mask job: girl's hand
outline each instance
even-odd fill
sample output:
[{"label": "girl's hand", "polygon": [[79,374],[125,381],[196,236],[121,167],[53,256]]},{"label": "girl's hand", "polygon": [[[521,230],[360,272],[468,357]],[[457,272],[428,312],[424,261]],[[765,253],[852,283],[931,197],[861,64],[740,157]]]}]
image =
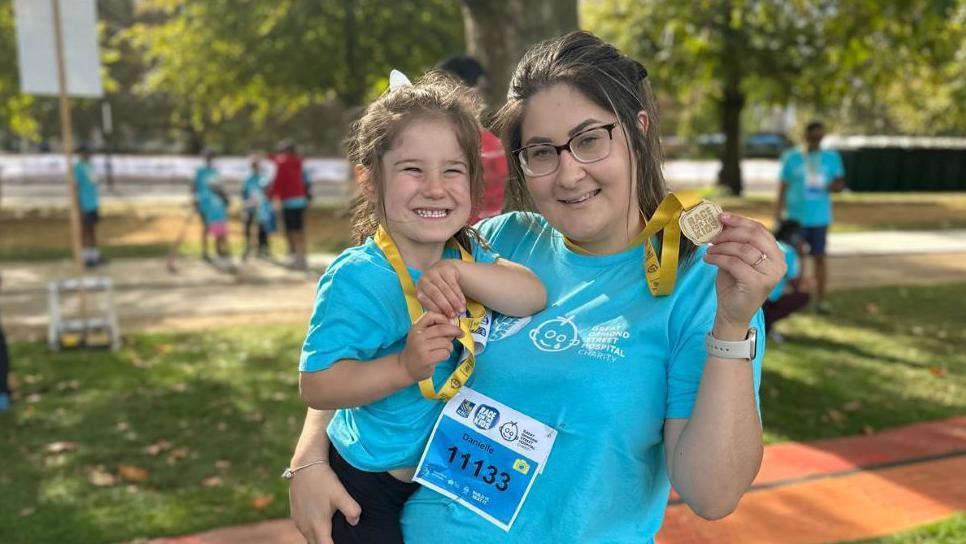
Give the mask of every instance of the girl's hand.
[{"label": "girl's hand", "polygon": [[716,283],[717,303],[717,313],[715,319],[715,336],[723,340],[736,340],[744,338],[750,321],[778,282],[787,273],[784,256],[770,232],[760,223],[735,214],[724,213],[719,217],[725,229],[712,242],[705,256],[705,261],[718,267]]},{"label": "girl's hand", "polygon": [[431,377],[437,364],[448,359],[453,349],[453,339],[461,337],[463,333],[459,327],[451,323],[450,319],[443,315],[435,312],[426,312],[412,326],[407,336],[406,345],[399,357],[399,363],[406,374],[415,382]]},{"label": "girl's hand", "polygon": [[417,299],[427,311],[442,314],[452,319],[461,316],[466,310],[466,300],[459,282],[459,262],[455,259],[442,259],[423,273],[416,287],[416,295]]},{"label": "girl's hand", "polygon": [[351,525],[357,524],[361,513],[361,507],[348,493],[336,474],[327,464],[319,464],[302,469],[292,478],[289,488],[291,516],[297,528],[306,540],[307,544],[333,544],[331,533],[332,518],[336,511],[341,511]]}]

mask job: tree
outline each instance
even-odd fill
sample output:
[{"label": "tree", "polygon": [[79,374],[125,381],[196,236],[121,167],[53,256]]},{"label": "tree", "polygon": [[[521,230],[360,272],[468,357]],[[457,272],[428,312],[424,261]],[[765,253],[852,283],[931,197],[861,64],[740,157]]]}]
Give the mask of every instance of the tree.
[{"label": "tree", "polygon": [[932,110],[959,110],[952,116],[962,121],[962,99],[957,107],[953,100],[964,95],[964,83],[944,83],[949,75],[964,72],[961,54],[963,41],[964,0],[818,1],[755,0],[683,0],[675,3],[652,0],[596,0],[586,4],[588,27],[643,62],[653,75],[657,86],[665,86],[684,104],[694,104],[695,98],[715,104],[726,139],[719,182],[738,195],[742,189],[740,165],[742,112],[748,103],[797,104],[813,112],[848,117],[842,109],[857,111],[862,107],[893,112],[892,117],[902,117],[909,109],[905,92],[918,86],[918,96],[927,101],[931,90],[941,89],[943,98]]},{"label": "tree", "polygon": [[151,67],[141,93],[166,95],[175,106],[172,122],[187,134],[193,151],[217,131],[224,141],[229,124],[237,126],[238,118],[247,118],[255,130],[335,100],[350,108],[358,108],[368,98],[384,89],[391,68],[416,75],[458,49],[463,37],[457,6],[444,0],[420,0],[403,3],[388,3],[375,0],[282,0],[275,2],[224,0],[193,2],[185,0],[146,0],[141,3],[141,17],[154,16],[129,28],[127,39],[140,50]]},{"label": "tree", "polygon": [[523,0],[462,0],[462,12],[466,32],[467,52],[480,60],[487,70],[488,87],[485,91],[487,103],[497,109],[505,100],[513,69],[526,49],[533,43],[578,29],[577,0],[553,0],[538,2]]}]

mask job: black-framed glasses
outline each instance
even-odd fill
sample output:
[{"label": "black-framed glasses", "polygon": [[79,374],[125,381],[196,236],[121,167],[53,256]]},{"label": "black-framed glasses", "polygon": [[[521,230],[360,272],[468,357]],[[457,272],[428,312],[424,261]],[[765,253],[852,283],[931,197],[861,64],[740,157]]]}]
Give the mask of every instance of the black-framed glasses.
[{"label": "black-framed glasses", "polygon": [[568,149],[575,160],[584,164],[596,162],[607,157],[610,153],[613,136],[612,131],[618,124],[617,122],[588,129],[575,135],[563,145],[555,145],[547,143],[532,144],[518,149],[513,152],[518,158],[525,173],[529,176],[545,176],[553,173],[559,168],[561,152]]}]

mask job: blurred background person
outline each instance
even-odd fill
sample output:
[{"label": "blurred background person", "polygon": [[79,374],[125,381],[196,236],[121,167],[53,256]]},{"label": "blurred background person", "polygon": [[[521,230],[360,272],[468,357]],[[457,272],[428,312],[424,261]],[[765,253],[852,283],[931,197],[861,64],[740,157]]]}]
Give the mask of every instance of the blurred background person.
[{"label": "blurred background person", "polygon": [[816,285],[815,311],[825,314],[830,312],[825,299],[827,282],[826,247],[828,229],[832,221],[832,205],[830,193],[840,191],[845,188],[843,162],[837,151],[820,149],[825,133],[824,125],[819,121],[812,121],[807,124],[804,135],[805,145],[800,149],[790,149],[781,156],[779,192],[775,213],[776,225],[784,218],[796,221],[800,226],[805,248],[799,246],[800,256],[804,257],[805,249],[811,257]]},{"label": "blurred background person", "polygon": [[[257,238],[257,256],[266,258],[269,254],[269,242],[268,237],[275,229],[275,222],[274,211],[265,191],[268,185],[267,178],[261,173],[260,157],[254,155],[250,161],[250,173],[243,183],[242,190],[242,198],[245,207],[244,218],[244,231],[245,247],[242,259],[247,259],[253,249],[254,244],[253,238]],[[258,233],[253,237],[253,227]]]},{"label": "blurred background person", "polygon": [[306,242],[304,230],[304,217],[308,202],[308,192],[302,157],[297,154],[295,144],[285,139],[279,146],[279,153],[268,155],[275,166],[275,177],[268,191],[269,198],[276,199],[280,202],[282,217],[288,245],[288,265],[295,269],[306,269]]},{"label": "blurred background person", "polygon": [[800,225],[795,221],[784,219],[774,233],[779,247],[784,255],[787,269],[785,274],[774,288],[762,306],[765,322],[765,327],[770,339],[778,343],[783,342],[783,337],[774,327],[775,323],[801,310],[807,306],[811,297],[809,292],[811,280],[801,277],[801,261],[797,249],[801,242]]},{"label": "blurred background person", "polygon": [[81,218],[82,258],[85,267],[92,268],[105,263],[97,244],[96,229],[99,218],[99,199],[97,181],[91,161],[90,147],[83,144],[75,150],[78,156],[73,165],[73,171],[77,189],[77,195]]},{"label": "blurred background person", "polygon": [[[487,129],[481,127],[481,156],[483,164],[484,192],[479,208],[469,219],[472,225],[483,218],[499,215],[503,210],[506,179],[508,172],[508,166],[505,151],[499,138]],[[461,79],[465,85],[473,89],[481,100],[485,97],[486,79],[485,71],[478,60],[468,55],[452,56],[439,64],[439,68]]]},{"label": "blurred background person", "polygon": [[214,165],[214,152],[210,149],[205,149],[202,153],[203,159],[203,163],[196,171],[192,188],[195,205],[202,222],[201,243],[202,258],[206,261],[210,261],[209,244],[208,240],[209,230],[204,209],[205,204],[208,200],[210,187],[218,182],[218,172]]}]

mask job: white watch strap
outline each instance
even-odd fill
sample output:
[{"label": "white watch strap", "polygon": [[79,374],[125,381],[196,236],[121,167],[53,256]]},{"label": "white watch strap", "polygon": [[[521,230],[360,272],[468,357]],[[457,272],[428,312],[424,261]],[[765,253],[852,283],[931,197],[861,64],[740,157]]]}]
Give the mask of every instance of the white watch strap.
[{"label": "white watch strap", "polygon": [[731,359],[753,359],[756,355],[756,344],[757,332],[755,328],[750,328],[746,340],[736,341],[725,341],[717,339],[709,332],[706,336],[706,347],[708,355],[720,358]]}]

